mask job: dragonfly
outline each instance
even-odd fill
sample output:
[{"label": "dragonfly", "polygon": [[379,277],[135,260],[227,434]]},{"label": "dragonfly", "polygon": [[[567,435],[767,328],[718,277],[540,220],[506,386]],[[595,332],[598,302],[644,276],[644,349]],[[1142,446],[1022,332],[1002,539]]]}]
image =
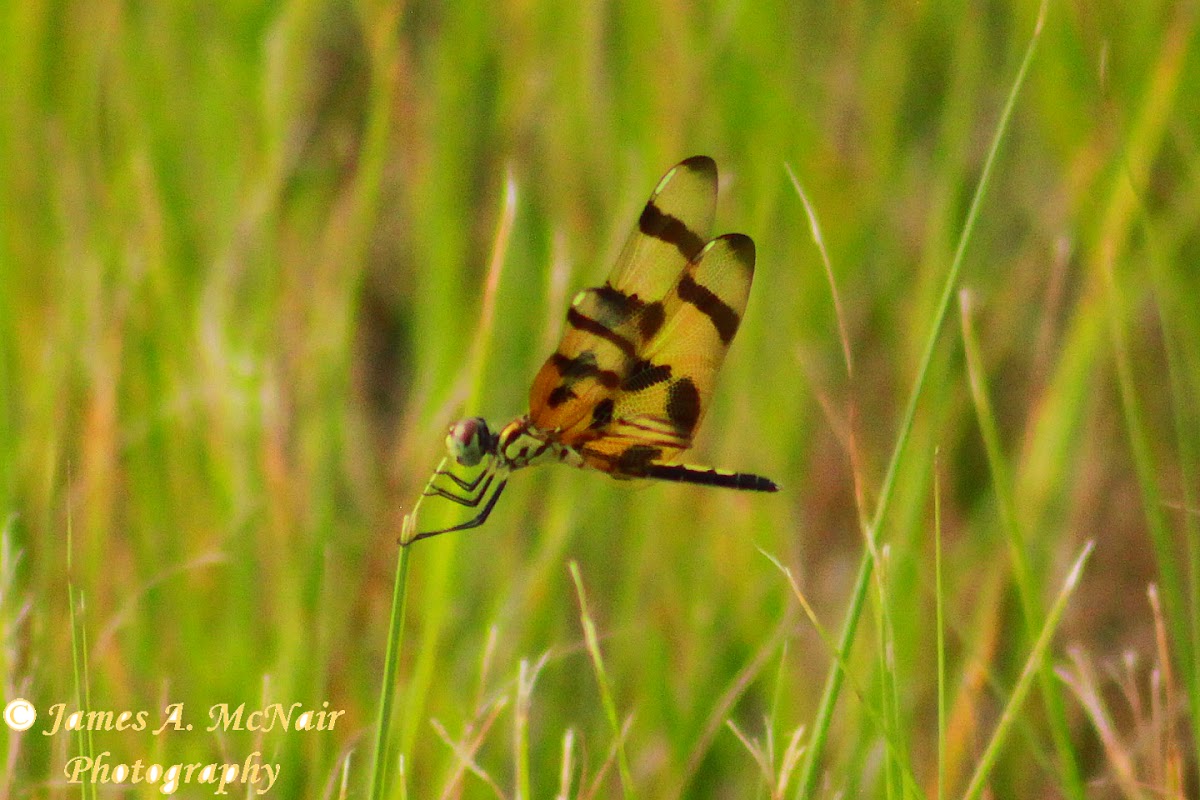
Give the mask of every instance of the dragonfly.
[{"label": "dragonfly", "polygon": [[[415,525],[406,531],[405,545],[435,535],[478,527],[488,519],[514,471],[535,465],[557,463],[604,472],[617,479],[654,479],[757,492],[777,492],[779,485],[760,475],[674,462],[690,445],[708,406],[723,359],[741,323],[749,295],[755,264],[755,245],[749,236],[735,232],[707,239],[715,218],[718,179],[715,161],[706,156],[694,156],[679,163],[665,174],[647,201],[605,284],[578,292],[568,309],[563,337],[535,377],[530,392],[529,411],[496,431],[480,416],[460,420],[451,426],[446,438],[447,454],[425,487],[421,497],[441,497],[475,512],[469,519],[449,527],[418,532]],[[459,467],[483,467],[469,480],[445,466],[452,461]]]}]

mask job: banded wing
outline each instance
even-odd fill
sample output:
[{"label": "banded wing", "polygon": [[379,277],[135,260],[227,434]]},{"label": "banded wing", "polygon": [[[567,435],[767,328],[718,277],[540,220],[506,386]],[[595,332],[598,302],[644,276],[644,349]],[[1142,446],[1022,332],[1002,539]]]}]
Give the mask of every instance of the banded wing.
[{"label": "banded wing", "polygon": [[607,281],[602,286],[584,290],[575,297],[567,315],[567,327],[559,347],[544,364],[532,384],[530,395],[531,421],[539,428],[550,432],[584,430],[604,417],[604,400],[611,397],[637,369],[640,354],[661,329],[666,318],[664,299],[678,282],[687,265],[703,249],[715,215],[717,176],[715,163],[709,157],[699,156],[682,161],[665,175],[648,200]]},{"label": "banded wing", "polygon": [[697,256],[707,242],[715,218],[718,182],[715,162],[707,156],[694,156],[676,165],[660,181],[639,216],[637,227],[630,235],[606,284],[621,293],[648,302],[664,298],[674,286],[686,264]]},{"label": "banded wing", "polygon": [[735,233],[704,243],[715,212],[716,168],[710,158],[698,157],[686,160],[667,173],[648,202],[607,283],[580,293],[572,304],[563,341],[538,374],[531,391],[531,421],[540,429],[553,432],[561,443],[578,449],[590,466],[620,476],[646,475],[648,465],[668,461],[690,446],[713,389],[717,372],[745,309],[753,273],[754,247],[749,237]]},{"label": "banded wing", "polygon": [[[638,476],[646,473],[649,465],[671,461],[688,448],[710,402],[718,373],[744,313],[753,276],[755,251],[752,239],[742,234],[730,234],[713,239],[689,265],[663,303],[665,320],[657,335],[647,343],[632,371],[612,397],[600,402],[601,417],[611,416],[608,422],[585,431],[576,443],[566,434],[562,441],[578,445],[586,461],[595,468],[621,475]],[[612,400],[611,415],[604,408]]]}]

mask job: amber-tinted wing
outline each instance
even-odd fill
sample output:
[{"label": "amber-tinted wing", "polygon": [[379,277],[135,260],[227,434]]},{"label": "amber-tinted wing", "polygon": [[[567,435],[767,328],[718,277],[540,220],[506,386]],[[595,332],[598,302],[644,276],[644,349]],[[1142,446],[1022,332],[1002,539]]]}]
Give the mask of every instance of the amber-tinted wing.
[{"label": "amber-tinted wing", "polygon": [[[730,234],[713,239],[687,267],[674,289],[663,301],[665,321],[612,397],[611,413],[604,411],[600,417],[611,417],[607,424],[573,432],[579,440],[564,436],[564,442],[579,445],[586,461],[595,468],[636,477],[650,464],[670,461],[689,446],[708,406],[722,362],[744,314],[753,275],[755,251],[751,238],[741,234]],[[608,400],[601,400],[598,408],[604,408]]]},{"label": "amber-tinted wing", "polygon": [[530,395],[531,420],[541,430],[566,432],[591,425],[597,406],[603,416],[602,401],[613,396],[636,370],[640,355],[661,329],[666,319],[665,301],[690,262],[704,248],[715,214],[717,182],[716,166],[710,157],[696,156],[679,163],[664,176],[646,204],[607,281],[601,286],[581,291],[572,302],[563,339],[534,380]]},{"label": "amber-tinted wing", "polygon": [[709,400],[721,362],[744,313],[753,274],[754,246],[749,237],[733,233],[704,244],[715,201],[716,173],[712,159],[697,157],[681,163],[666,175],[650,199],[612,275],[603,286],[580,292],[569,311],[563,342],[539,372],[531,391],[531,417],[535,426],[555,434],[565,444],[578,447],[591,466],[620,475],[639,475],[648,464],[668,461],[689,446]]},{"label": "amber-tinted wing", "polygon": [[707,156],[695,156],[678,164],[664,175],[641,212],[636,228],[632,231],[606,284],[626,295],[648,302],[664,298],[678,280],[686,264],[697,256],[708,240],[715,216],[718,178],[715,162]]}]

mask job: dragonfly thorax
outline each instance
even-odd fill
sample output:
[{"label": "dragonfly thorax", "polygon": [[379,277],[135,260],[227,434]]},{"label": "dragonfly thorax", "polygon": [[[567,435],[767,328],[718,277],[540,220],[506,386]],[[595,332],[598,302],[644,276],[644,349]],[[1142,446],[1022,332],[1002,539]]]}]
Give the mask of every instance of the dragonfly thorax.
[{"label": "dragonfly thorax", "polygon": [[582,460],[575,450],[560,443],[553,432],[544,431],[533,425],[528,416],[522,416],[509,423],[498,433],[497,455],[501,462],[510,469],[517,469],[532,465],[544,463],[566,463],[573,466],[582,466]]},{"label": "dragonfly thorax", "polygon": [[510,471],[535,464],[556,462],[578,467],[583,467],[582,458],[575,449],[561,444],[552,436],[533,425],[527,416],[522,416],[506,425],[498,433],[492,431],[485,420],[479,417],[463,419],[451,426],[446,438],[446,446],[449,453],[460,465],[472,467],[489,457],[494,458],[499,466]]}]

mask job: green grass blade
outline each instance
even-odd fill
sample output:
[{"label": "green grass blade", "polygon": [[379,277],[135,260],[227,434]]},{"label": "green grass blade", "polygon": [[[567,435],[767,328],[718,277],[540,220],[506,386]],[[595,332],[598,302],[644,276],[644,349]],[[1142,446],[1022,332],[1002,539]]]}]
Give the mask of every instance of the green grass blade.
[{"label": "green grass blade", "polygon": [[[899,468],[915,418],[916,410],[952,298],[957,288],[959,275],[994,164],[1026,76],[1041,37],[1048,3],[1043,0],[1030,41],[999,120],[941,295],[919,365],[914,385],[902,419],[897,440],[883,480],[874,515],[864,533],[867,547],[857,573],[838,652],[847,653],[854,639],[874,565],[873,551],[880,527],[889,510]],[[811,797],[816,787],[819,760],[829,731],[834,708],[844,677],[839,665],[835,663],[830,670],[818,709],[813,738],[800,779],[800,797]]]},{"label": "green grass blade", "polygon": [[[1188,572],[1187,605],[1193,654],[1200,650],[1200,514],[1190,512],[1198,507],[1194,486],[1199,472],[1200,456],[1195,429],[1189,430],[1189,422],[1194,413],[1188,406],[1185,398],[1189,396],[1184,378],[1185,371],[1179,338],[1181,329],[1163,306],[1161,282],[1158,287],[1158,306],[1164,331],[1165,348],[1177,452],[1179,456],[1180,480],[1180,508],[1184,511],[1182,524],[1186,546],[1186,568]],[[1183,672],[1191,720],[1200,720],[1200,657],[1191,659],[1192,670]],[[1196,752],[1196,763],[1200,763],[1200,734],[1192,737]],[[1162,280],[1156,269],[1156,280]]]},{"label": "green grass blade", "polygon": [[941,486],[939,453],[935,452],[933,497],[934,503],[934,535],[935,607],[937,698],[937,800],[942,800],[945,796],[946,766],[946,670],[945,647],[945,597],[942,560],[943,552],[942,541]]},{"label": "green grass blade", "polygon": [[982,755],[963,796],[967,800],[972,800],[982,795],[986,787],[986,782],[1013,727],[1017,723],[1018,714],[1040,670],[1047,651],[1070,598],[1078,584],[1082,570],[1094,547],[1093,543],[1089,542],[1074,563],[1055,602],[1051,607],[1047,618],[1036,640],[1020,676],[1002,713],[990,740]]},{"label": "green grass blade", "polygon": [[[375,735],[374,755],[371,769],[370,800],[381,800],[388,795],[388,766],[390,762],[390,734],[394,704],[398,683],[398,667],[403,642],[410,547],[400,547],[394,585],[388,637],[383,670]],[[406,526],[411,524],[412,517],[406,517]]]},{"label": "green grass blade", "polygon": [[[1003,452],[998,424],[985,383],[986,375],[967,294],[962,294],[960,306],[960,322],[970,390],[999,507],[1002,526],[1006,535],[1014,579],[1021,604],[1024,625],[1030,642],[1044,613],[1026,554],[1027,538],[1018,521],[1017,502],[1013,496],[1011,472]],[[1046,708],[1050,732],[1057,754],[1062,789],[1071,797],[1081,800],[1086,796],[1086,789],[1072,742],[1062,694],[1049,662],[1041,662],[1037,677],[1042,698]]]},{"label": "green grass blade", "polygon": [[[867,716],[883,733],[888,757],[894,767],[895,776],[889,776],[888,792],[900,792],[901,796],[922,797],[902,742],[899,736],[896,720],[888,718],[894,715],[898,696],[891,684],[885,684],[882,708],[877,708],[864,690],[851,679],[851,690],[862,705]],[[792,571],[774,556],[760,548],[759,552],[785,577],[793,595],[824,645],[843,671],[848,674],[848,666],[844,659],[844,652],[837,649],[834,638],[821,623],[810,603],[802,591]]]},{"label": "green grass blade", "polygon": [[[86,628],[84,593],[73,585],[73,581],[68,580],[67,586],[73,669],[77,708],[84,713],[91,711],[90,674]],[[94,763],[95,749],[91,726],[87,725],[76,733],[79,756],[87,759],[87,763]],[[68,512],[67,525],[67,575],[73,575],[73,545],[74,541],[72,515]],[[80,785],[80,796],[84,798],[97,798],[96,781],[83,780]]]},{"label": "green grass blade", "polygon": [[628,798],[636,797],[624,744],[624,731],[618,715],[601,653],[595,625],[588,608],[586,596],[578,566],[575,561],[571,561],[568,566],[575,585],[580,608],[580,620],[584,631],[587,648],[591,656],[603,706],[613,734],[616,748],[618,768],[624,796]]}]

